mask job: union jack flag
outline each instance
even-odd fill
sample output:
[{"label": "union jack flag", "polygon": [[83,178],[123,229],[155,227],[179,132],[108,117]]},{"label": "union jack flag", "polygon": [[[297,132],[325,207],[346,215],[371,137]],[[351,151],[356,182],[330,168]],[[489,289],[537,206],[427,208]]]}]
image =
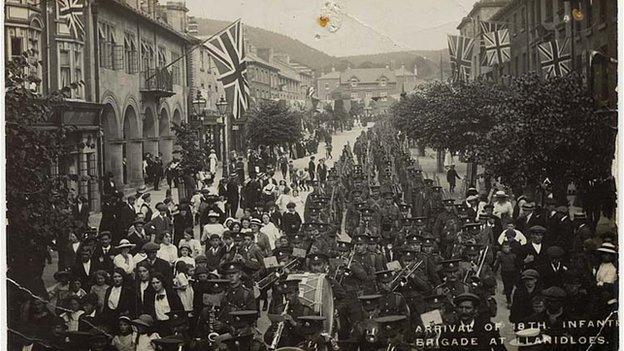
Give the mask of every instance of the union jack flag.
[{"label": "union jack flag", "polygon": [[472,52],[474,45],[474,39],[467,37],[451,35],[448,35],[448,45],[452,71],[454,79],[457,80],[468,81],[471,73],[472,59]]},{"label": "union jack flag", "polygon": [[222,83],[226,94],[226,99],[233,115],[235,119],[239,119],[248,108],[249,104],[249,95],[250,91],[248,81],[246,75],[247,67],[243,36],[242,22],[238,20],[221,32],[217,34],[211,39],[204,43],[205,46],[214,58],[219,74],[219,79]]},{"label": "union jack flag", "polygon": [[486,33],[483,33],[483,38],[485,54],[485,65],[492,66],[495,64],[500,64],[510,61],[510,44],[509,29],[504,29]]},{"label": "union jack flag", "polygon": [[84,0],[57,0],[59,11],[58,18],[65,21],[71,33],[73,33],[74,37],[78,38],[83,35],[85,30],[84,25],[82,18],[84,14],[83,7],[84,9]]},{"label": "union jack flag", "polygon": [[569,39],[565,37],[564,41],[554,40],[542,43],[538,45],[538,51],[540,59],[540,63],[542,70],[546,75],[546,78],[550,78],[556,76],[563,76],[571,71],[571,58],[569,43]]},{"label": "union jack flag", "polygon": [[316,93],[315,90],[314,86],[310,86],[309,88],[308,86],[307,92],[307,96],[308,98],[312,98],[315,94]]},{"label": "union jack flag", "polygon": [[481,34],[483,34],[500,30],[504,29],[508,29],[508,27],[506,23],[495,22],[487,21],[479,21],[481,32]]}]

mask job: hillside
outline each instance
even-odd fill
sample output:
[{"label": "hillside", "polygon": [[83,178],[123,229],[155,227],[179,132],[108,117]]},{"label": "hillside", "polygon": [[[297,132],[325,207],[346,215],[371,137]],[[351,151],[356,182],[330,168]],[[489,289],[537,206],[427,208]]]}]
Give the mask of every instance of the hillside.
[{"label": "hillside", "polygon": [[[313,48],[302,42],[284,35],[259,28],[245,25],[246,34],[252,44],[259,48],[270,46],[276,51],[288,54],[294,60],[313,69],[320,75],[324,72],[329,72],[332,67],[340,71],[350,67],[384,67],[389,64],[398,69],[404,63],[407,70],[412,70],[414,65],[418,65],[418,74],[421,79],[438,79],[440,75],[439,70],[440,54],[442,54],[444,75],[448,77],[450,70],[449,66],[448,54],[446,50],[426,51],[403,51],[378,54],[341,57],[332,56]],[[230,22],[203,18],[196,18],[200,35],[211,35],[227,26]]]},{"label": "hillside", "polygon": [[[251,43],[260,48],[267,47],[266,43],[270,43],[270,47],[274,48],[276,51],[286,53],[294,60],[316,70],[318,70],[325,66],[330,66],[336,61],[335,57],[326,54],[290,37],[255,27],[245,25],[246,33]],[[207,35],[212,34],[219,30],[224,28],[230,22],[217,20],[200,18],[196,18],[198,25],[198,30],[201,35]]]}]

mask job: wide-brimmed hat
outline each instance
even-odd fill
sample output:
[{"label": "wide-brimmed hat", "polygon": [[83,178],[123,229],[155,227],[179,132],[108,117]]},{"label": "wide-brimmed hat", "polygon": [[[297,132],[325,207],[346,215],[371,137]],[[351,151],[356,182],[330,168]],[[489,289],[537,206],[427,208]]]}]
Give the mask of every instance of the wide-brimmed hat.
[{"label": "wide-brimmed hat", "polygon": [[607,242],[605,242],[596,250],[604,253],[617,254],[617,249],[615,245],[611,243]]},{"label": "wide-brimmed hat", "polygon": [[137,192],[138,194],[142,194],[146,192],[147,190],[147,186],[145,185],[141,185],[141,186],[137,188]]},{"label": "wide-brimmed hat", "polygon": [[208,217],[218,217],[216,218],[220,217],[220,215],[214,211],[212,210],[210,210],[208,214]]},{"label": "wide-brimmed hat", "polygon": [[120,239],[119,245],[114,248],[118,249],[129,248],[133,248],[137,245],[130,243],[130,241],[126,239],[122,239],[121,241]]},{"label": "wide-brimmed hat", "polygon": [[132,323],[136,325],[141,325],[146,327],[150,327],[154,325],[154,320],[151,315],[146,314],[142,314],[136,319],[132,320]]},{"label": "wide-brimmed hat", "polygon": [[506,191],[500,190],[498,191],[496,191],[495,196],[498,197],[508,197],[508,195],[504,192]]},{"label": "wide-brimmed hat", "polygon": [[546,343],[550,341],[550,336],[542,334],[541,329],[537,328],[527,328],[516,332],[516,337],[510,341],[509,345],[516,347],[525,347],[534,346]]},{"label": "wide-brimmed hat", "polygon": [[61,277],[65,277],[69,280],[71,279],[72,275],[73,274],[69,271],[57,271],[59,272],[55,272],[53,276],[55,280],[59,280]]}]

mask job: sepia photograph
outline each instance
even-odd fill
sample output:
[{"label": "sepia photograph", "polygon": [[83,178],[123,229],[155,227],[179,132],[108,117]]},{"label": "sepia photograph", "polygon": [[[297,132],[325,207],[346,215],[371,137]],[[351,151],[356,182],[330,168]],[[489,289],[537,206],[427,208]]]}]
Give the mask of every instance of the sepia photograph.
[{"label": "sepia photograph", "polygon": [[619,190],[623,144],[618,135],[618,0],[4,0],[3,34],[4,104],[3,163],[4,275],[1,349],[12,351],[401,351],[615,351],[619,349],[619,223],[624,213]]}]

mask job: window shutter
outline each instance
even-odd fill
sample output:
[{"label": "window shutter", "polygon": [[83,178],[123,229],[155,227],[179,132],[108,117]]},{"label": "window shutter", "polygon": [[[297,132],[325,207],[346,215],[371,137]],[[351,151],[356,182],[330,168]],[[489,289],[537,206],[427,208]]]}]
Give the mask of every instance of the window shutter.
[{"label": "window shutter", "polygon": [[122,45],[114,45],[113,50],[113,69],[118,70],[123,70],[124,64],[124,46]]}]

